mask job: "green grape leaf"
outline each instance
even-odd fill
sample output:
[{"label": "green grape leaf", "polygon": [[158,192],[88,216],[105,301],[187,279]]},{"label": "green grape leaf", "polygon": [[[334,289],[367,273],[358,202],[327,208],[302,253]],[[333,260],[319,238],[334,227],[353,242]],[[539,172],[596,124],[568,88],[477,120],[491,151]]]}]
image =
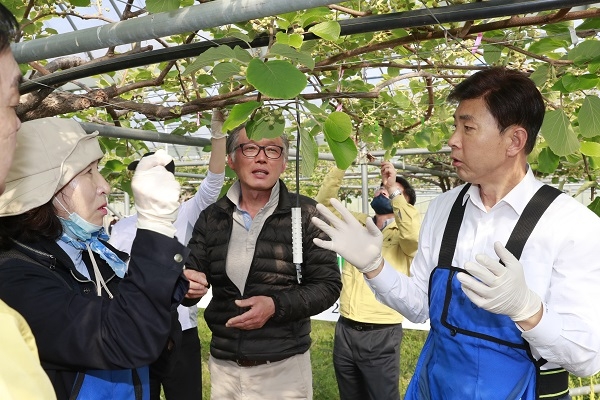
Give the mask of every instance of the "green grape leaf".
[{"label": "green grape leaf", "polygon": [[212,71],[213,76],[215,77],[217,81],[224,81],[238,74],[239,74],[240,70],[239,66],[230,62],[223,62],[216,65],[215,66]]},{"label": "green grape leaf", "polygon": [[563,86],[567,91],[572,92],[582,90],[586,90],[594,88],[598,83],[598,77],[592,74],[576,75],[570,74],[566,74],[561,78]]},{"label": "green grape leaf", "polygon": [[325,21],[327,22],[322,22],[315,25],[309,28],[309,32],[310,32],[323,39],[332,41],[336,41],[340,38],[341,28],[339,23],[335,21]]},{"label": "green grape leaf", "polygon": [[349,137],[352,132],[352,122],[349,116],[342,112],[337,111],[330,114],[325,121],[324,126],[324,133],[328,139],[338,142],[342,142],[349,138]]},{"label": "green grape leaf", "polygon": [[578,113],[578,121],[581,135],[586,138],[591,138],[600,135],[600,98],[597,96],[586,96]]},{"label": "green grape leaf", "polygon": [[153,13],[153,14],[170,11],[178,9],[180,6],[180,0],[146,0],[146,9],[149,13]]},{"label": "green grape leaf", "polygon": [[530,79],[539,87],[543,86],[543,84],[545,84],[548,79],[549,70],[549,66],[546,64],[542,64],[537,67],[537,69],[530,75]]},{"label": "green grape leaf", "polygon": [[253,59],[252,55],[245,49],[244,49],[239,46],[235,46],[234,49],[235,59],[245,64],[249,62]]},{"label": "green grape leaf", "polygon": [[345,170],[353,163],[356,158],[358,151],[354,142],[351,138],[347,138],[345,141],[339,142],[332,140],[328,140],[329,147],[334,158],[338,168]]},{"label": "green grape leaf", "polygon": [[281,136],[284,132],[285,125],[283,121],[274,120],[276,121],[267,122],[264,118],[260,118],[260,119],[248,121],[246,125],[246,132],[249,139],[257,141],[267,138],[270,139],[276,138]]},{"label": "green grape leaf", "polygon": [[595,40],[587,40],[582,42],[568,52],[567,57],[569,60],[573,60],[577,64],[582,64],[598,57],[600,57],[600,42]]},{"label": "green grape leaf", "polygon": [[232,130],[242,124],[246,122],[254,110],[260,107],[262,103],[254,101],[243,103],[235,105],[231,110],[228,116],[224,122],[222,128],[224,132]]},{"label": "green grape leaf", "polygon": [[546,111],[545,117],[540,132],[548,144],[553,153],[559,156],[565,156],[573,153],[579,149],[580,144],[568,118],[564,111],[559,109],[559,110]]},{"label": "green grape leaf", "polygon": [[263,94],[272,98],[289,99],[294,98],[306,88],[307,83],[307,79],[305,75],[287,61],[281,60],[275,60],[264,62],[256,58],[249,62],[246,75],[247,81]]},{"label": "green grape leaf", "polygon": [[87,7],[91,5],[91,0],[69,0],[69,3],[77,7]]},{"label": "green grape leaf", "polygon": [[301,129],[300,134],[300,146],[301,150],[300,167],[300,173],[304,176],[308,177],[311,176],[316,166],[318,159],[318,146],[315,140],[311,134],[307,131],[305,129]]},{"label": "green grape leaf", "polygon": [[587,156],[594,157],[600,157],[600,143],[584,141],[581,144],[580,149],[581,153]]},{"label": "green grape leaf", "polygon": [[270,53],[278,55],[300,63],[312,70],[315,64],[314,58],[310,54],[303,52],[301,52],[288,45],[279,43],[275,43],[270,49]]},{"label": "green grape leaf", "polygon": [[588,206],[588,208],[600,217],[600,197],[596,197]]},{"label": "green grape leaf", "polygon": [[383,129],[382,136],[381,134],[382,138],[383,149],[388,150],[390,150],[394,144],[394,140],[392,132],[390,128],[386,127]]},{"label": "green grape leaf", "polygon": [[553,153],[548,147],[541,150],[537,160],[538,162],[538,171],[543,173],[550,174],[555,171],[559,164],[560,158]]},{"label": "green grape leaf", "polygon": [[191,64],[187,66],[182,75],[188,75],[192,73],[197,71],[202,68],[213,65],[215,62],[220,61],[226,59],[228,60],[237,58],[235,51],[228,46],[222,45],[217,47],[212,47],[208,49],[198,56]]},{"label": "green grape leaf", "polygon": [[483,51],[483,55],[484,59],[488,64],[492,65],[498,62],[502,57],[502,47],[494,45],[488,44],[484,44],[482,47]]},{"label": "green grape leaf", "polygon": [[546,37],[539,40],[533,43],[529,46],[528,51],[538,54],[542,54],[553,51],[557,49],[562,49],[567,48],[569,44],[567,41],[558,39],[551,37]]}]

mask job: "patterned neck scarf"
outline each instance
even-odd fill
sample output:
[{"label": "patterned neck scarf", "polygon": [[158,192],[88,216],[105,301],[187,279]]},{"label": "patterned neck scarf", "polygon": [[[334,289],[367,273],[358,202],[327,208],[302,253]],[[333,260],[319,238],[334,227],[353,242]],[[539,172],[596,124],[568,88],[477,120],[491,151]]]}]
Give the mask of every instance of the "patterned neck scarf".
[{"label": "patterned neck scarf", "polygon": [[108,263],[118,277],[123,278],[127,269],[127,264],[122,260],[112,251],[103,244],[100,240],[108,241],[109,237],[104,230],[104,227],[97,232],[91,235],[91,239],[83,241],[74,239],[66,234],[64,232],[60,239],[60,240],[79,250],[86,250],[86,243],[91,250],[97,254]]}]

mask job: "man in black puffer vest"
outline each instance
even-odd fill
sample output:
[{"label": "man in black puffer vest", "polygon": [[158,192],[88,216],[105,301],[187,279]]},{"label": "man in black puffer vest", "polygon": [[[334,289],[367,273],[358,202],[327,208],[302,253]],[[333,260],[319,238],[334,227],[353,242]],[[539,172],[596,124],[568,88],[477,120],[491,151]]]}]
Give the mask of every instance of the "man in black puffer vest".
[{"label": "man in black puffer vest", "polygon": [[211,378],[211,398],[244,399],[286,398],[312,399],[312,380],[309,349],[311,328],[310,317],[328,309],[339,296],[341,285],[340,275],[334,252],[322,249],[313,244],[313,238],[324,236],[311,222],[311,217],[317,215],[316,202],[304,196],[300,196],[303,262],[299,271],[293,261],[292,234],[292,208],[297,202],[297,196],[290,193],[279,178],[286,167],[289,143],[286,137],[271,139],[249,140],[243,126],[230,133],[227,142],[228,164],[239,176],[225,196],[202,212],[197,222],[190,242],[191,258],[187,266],[203,272],[212,288],[212,299],[205,312],[205,319],[212,332],[209,366]]}]

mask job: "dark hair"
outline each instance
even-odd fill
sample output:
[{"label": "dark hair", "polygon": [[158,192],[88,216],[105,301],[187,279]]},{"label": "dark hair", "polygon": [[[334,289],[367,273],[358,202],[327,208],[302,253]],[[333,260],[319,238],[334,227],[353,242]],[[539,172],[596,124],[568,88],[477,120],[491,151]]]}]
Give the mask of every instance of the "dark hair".
[{"label": "dark hair", "polygon": [[6,250],[12,247],[12,240],[16,240],[22,242],[30,242],[42,239],[56,240],[63,234],[63,229],[51,200],[43,205],[18,215],[2,217],[0,219],[0,249]]},{"label": "dark hair", "polygon": [[[227,154],[232,156],[232,159],[234,159],[234,154],[238,147],[239,135],[242,129],[245,129],[245,124],[242,124],[229,132],[226,140],[226,144]],[[287,159],[289,152],[289,139],[284,133],[281,137],[282,141],[282,146],[284,147],[283,154],[284,159],[288,160]]]},{"label": "dark hair", "polygon": [[19,26],[17,21],[14,16],[4,5],[0,4],[0,53],[4,52],[9,46],[11,42],[18,39],[19,35]]},{"label": "dark hair", "polygon": [[528,154],[533,150],[538,132],[543,122],[545,107],[542,96],[532,80],[522,72],[501,67],[495,67],[476,72],[455,87],[447,98],[451,101],[459,101],[481,98],[486,104],[487,108],[496,121],[501,132],[511,125],[516,125],[525,129],[528,135],[525,147],[525,153]]},{"label": "dark hair", "polygon": [[[407,180],[401,176],[397,175],[395,180],[398,184],[402,185],[403,189],[403,194],[406,194],[408,197],[408,203],[412,205],[416,204],[416,192]],[[384,186],[383,180],[380,184],[380,188]]]},{"label": "dark hair", "polygon": [[414,206],[416,202],[416,193],[412,186],[410,184],[406,179],[402,177],[397,175],[396,178],[396,182],[400,184],[404,189],[403,193],[407,195],[409,199],[408,203]]}]

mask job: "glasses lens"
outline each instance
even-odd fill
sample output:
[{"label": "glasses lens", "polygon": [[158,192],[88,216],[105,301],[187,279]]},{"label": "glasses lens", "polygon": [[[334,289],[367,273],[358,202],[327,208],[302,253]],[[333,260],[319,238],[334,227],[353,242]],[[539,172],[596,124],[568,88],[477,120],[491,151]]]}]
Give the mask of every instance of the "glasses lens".
[{"label": "glasses lens", "polygon": [[267,158],[272,159],[278,159],[282,153],[282,149],[278,146],[273,145],[265,146],[261,146],[251,143],[246,143],[239,146],[242,150],[242,154],[247,157],[257,157],[261,150],[263,150]]},{"label": "glasses lens", "polygon": [[256,145],[251,143],[246,143],[248,144],[244,144],[240,145],[240,146],[242,150],[242,154],[249,157],[253,157],[257,156],[260,150],[260,147]]},{"label": "glasses lens", "polygon": [[263,149],[265,149],[265,152],[268,158],[275,159],[279,158],[281,155],[281,150],[279,147],[275,146],[267,146]]}]

